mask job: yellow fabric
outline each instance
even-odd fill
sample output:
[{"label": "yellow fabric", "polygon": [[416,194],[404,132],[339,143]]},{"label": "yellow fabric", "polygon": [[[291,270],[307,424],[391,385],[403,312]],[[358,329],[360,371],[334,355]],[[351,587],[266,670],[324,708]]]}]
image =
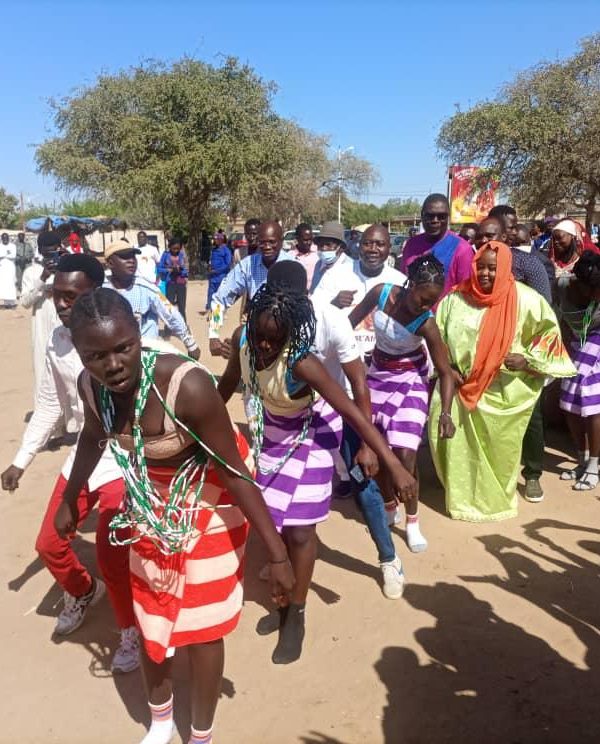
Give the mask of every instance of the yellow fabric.
[{"label": "yellow fabric", "polygon": [[[441,403],[438,384],[432,398],[429,422],[429,438],[435,467],[445,489],[447,510],[452,518],[470,521],[491,521],[514,517],[517,513],[517,485],[523,437],[535,403],[543,387],[544,379],[521,372],[510,371],[502,366],[480,399],[475,410],[469,411],[458,395],[454,397],[452,416],[457,429],[453,439],[439,439],[438,422],[441,411]],[[517,314],[515,335],[508,353],[523,354],[530,366],[545,375],[556,377],[572,377],[575,369],[562,343],[556,317],[548,304],[537,292],[517,282]],[[435,314],[442,338],[448,346],[452,364],[456,366],[464,377],[468,377],[474,360],[479,332],[486,309],[471,306],[460,293],[456,292],[444,298]]]},{"label": "yellow fabric", "polygon": [[[262,402],[267,411],[275,415],[287,416],[294,415],[310,406],[314,402],[316,395],[307,394],[299,398],[291,398],[288,392],[286,380],[288,349],[284,348],[275,361],[267,368],[256,372]],[[244,342],[240,350],[241,377],[246,390],[250,391],[250,375],[249,354],[247,342]]]}]

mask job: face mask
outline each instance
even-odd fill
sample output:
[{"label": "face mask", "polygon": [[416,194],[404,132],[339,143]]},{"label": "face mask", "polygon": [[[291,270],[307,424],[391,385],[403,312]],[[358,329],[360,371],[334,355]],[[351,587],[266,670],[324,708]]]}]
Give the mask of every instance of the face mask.
[{"label": "face mask", "polygon": [[332,265],[335,261],[337,257],[337,251],[319,251],[319,259],[324,265],[328,266]]}]

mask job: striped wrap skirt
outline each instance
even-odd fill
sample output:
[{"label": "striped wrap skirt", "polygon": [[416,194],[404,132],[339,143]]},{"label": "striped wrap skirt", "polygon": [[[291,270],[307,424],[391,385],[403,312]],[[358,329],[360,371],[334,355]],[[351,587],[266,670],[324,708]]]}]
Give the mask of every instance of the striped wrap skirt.
[{"label": "striped wrap skirt", "polygon": [[370,392],[373,418],[373,422],[385,438],[391,448],[401,448],[417,451],[421,441],[428,414],[429,402],[429,384],[428,380],[429,366],[427,356],[421,349],[402,359],[385,364],[375,353],[367,374],[367,381]]},{"label": "striped wrap skirt", "polygon": [[[244,555],[248,529],[245,517],[222,486],[213,465],[209,465],[202,493],[202,502],[207,504],[207,508],[201,509],[196,524],[198,535],[190,540],[184,552],[165,556],[148,537],[143,537],[130,548],[130,569],[135,617],[148,655],[155,663],[160,663],[178,647],[218,640],[234,630],[239,620],[243,599],[243,581]],[[173,468],[149,467],[149,474],[158,492],[168,494],[169,484],[175,472]],[[252,472],[252,461],[246,440],[236,431],[238,450]]]},{"label": "striped wrap skirt", "polygon": [[578,344],[574,349],[573,361],[577,371],[576,376],[564,379],[561,384],[560,409],[582,417],[594,416],[600,414],[600,332],[593,332],[588,335],[585,344],[580,348]]},{"label": "striped wrap skirt", "polygon": [[[332,481],[335,470],[335,453],[339,450],[342,430],[342,419],[322,397],[313,404],[311,420],[306,438],[277,472],[267,475],[258,471],[256,481],[261,488],[274,523],[278,531],[287,526],[311,525],[325,520],[328,516],[332,489]],[[288,452],[291,445],[302,430],[306,409],[292,416],[273,415],[265,409],[263,445],[259,460],[260,466],[265,470],[271,468]]]}]

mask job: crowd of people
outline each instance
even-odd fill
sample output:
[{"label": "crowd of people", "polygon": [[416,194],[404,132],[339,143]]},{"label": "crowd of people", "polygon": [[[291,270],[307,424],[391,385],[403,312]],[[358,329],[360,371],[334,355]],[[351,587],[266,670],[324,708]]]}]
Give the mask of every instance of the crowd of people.
[{"label": "crowd of people", "polygon": [[[175,648],[187,646],[191,662],[191,744],[210,744],[224,661],[224,637],[237,626],[242,606],[244,553],[249,527],[257,531],[267,558],[259,576],[268,581],[275,609],[257,624],[259,635],[277,634],[271,661],[285,666],[302,656],[308,591],[317,557],[317,525],[328,518],[332,496],[355,498],[372,538],[386,598],[401,598],[406,577],[390,528],[405,520],[407,548],[417,554],[429,548],[419,513],[418,449],[428,444],[451,518],[477,522],[514,518],[518,509],[517,483],[522,466],[525,499],[534,503],[543,500],[544,397],[565,415],[578,460],[560,476],[579,492],[597,487],[600,452],[600,253],[578,222],[568,218],[545,222],[543,232],[521,224],[512,206],[495,206],[485,220],[457,234],[450,229],[447,197],[432,193],[422,205],[422,231],[413,233],[392,267],[388,229],[378,223],[346,240],[342,224],[329,222],[314,236],[310,224],[297,225],[297,248],[284,252],[281,224],[251,218],[245,226],[247,256],[230,252],[223,230],[214,235],[206,304],[210,355],[228,360],[219,381],[197,361],[201,352],[185,320],[189,269],[180,239],[172,238],[162,256],[141,231],[135,246],[122,239],[107,246],[103,261],[65,246],[55,231],[40,233],[33,263],[25,267],[17,290],[15,251],[3,237],[0,258],[0,300],[31,308],[35,407],[16,455],[1,477],[3,490],[14,492],[37,453],[64,430],[80,432],[51,492],[35,548],[65,595],[54,632],[65,636],[80,627],[89,611],[106,592],[122,635],[111,668],[123,674],[142,666],[152,722],[143,744],[167,744],[174,732],[171,666]],[[74,552],[70,539],[97,505],[97,577],[93,576]],[[226,405],[240,385],[250,434],[248,443],[230,420]],[[239,300],[235,333],[225,338],[224,317]],[[185,355],[159,337],[160,323],[186,347]]]}]

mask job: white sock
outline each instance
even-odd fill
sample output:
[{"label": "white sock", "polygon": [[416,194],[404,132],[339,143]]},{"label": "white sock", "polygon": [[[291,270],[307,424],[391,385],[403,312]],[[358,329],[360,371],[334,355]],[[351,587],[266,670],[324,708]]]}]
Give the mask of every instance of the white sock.
[{"label": "white sock", "polygon": [[578,451],[578,462],[580,466],[582,466],[586,465],[589,459],[589,450],[586,450],[582,451]]},{"label": "white sock", "polygon": [[428,545],[427,541],[420,530],[418,514],[413,515],[407,515],[406,533],[407,537],[407,541],[409,548],[412,552],[423,552],[427,549]]},{"label": "white sock", "polygon": [[212,733],[213,729],[212,726],[206,730],[201,730],[195,729],[192,725],[190,738],[188,744],[212,744]]},{"label": "white sock", "polygon": [[589,457],[586,464],[586,472],[591,473],[598,475],[599,457]]},{"label": "white sock", "polygon": [[164,703],[155,705],[149,703],[152,719],[150,729],[140,744],[169,744],[173,736],[174,731],[173,710],[173,695],[169,700]]}]

